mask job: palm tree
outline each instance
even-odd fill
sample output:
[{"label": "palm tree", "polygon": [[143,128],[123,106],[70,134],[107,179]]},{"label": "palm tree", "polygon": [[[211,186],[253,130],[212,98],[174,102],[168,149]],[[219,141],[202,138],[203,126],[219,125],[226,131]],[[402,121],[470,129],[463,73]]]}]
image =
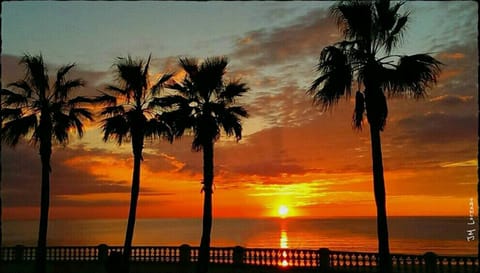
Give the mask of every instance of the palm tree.
[{"label": "palm tree", "polygon": [[169,119],[173,121],[175,136],[179,137],[183,135],[185,130],[190,130],[193,134],[192,151],[203,151],[203,190],[204,194],[203,215],[203,228],[201,240],[197,272],[206,273],[208,269],[211,230],[212,226],[212,200],[214,173],[214,144],[220,137],[222,129],[229,136],[235,136],[237,141],[241,139],[242,135],[241,119],[248,116],[247,112],[243,107],[236,105],[236,99],[249,90],[246,84],[238,81],[225,82],[223,78],[229,60],[224,57],[211,57],[201,63],[195,58],[180,58],[179,63],[186,74],[182,82],[167,86],[178,93],[158,100],[162,106],[170,107],[172,111],[168,113]]},{"label": "palm tree", "polygon": [[140,171],[145,137],[162,137],[172,141],[173,138],[170,129],[159,110],[159,106],[157,102],[156,97],[163,86],[171,77],[170,73],[163,75],[155,84],[151,85],[149,79],[149,75],[150,55],[146,63],[142,60],[134,60],[129,56],[126,58],[119,58],[114,65],[119,86],[110,85],[106,88],[108,92],[97,98],[96,101],[103,102],[107,104],[101,113],[105,118],[102,120],[103,140],[106,141],[113,137],[120,146],[126,140],[131,142],[134,161],[129,214],[124,245],[124,259],[128,272],[128,261],[130,256],[136,216],[136,211],[140,185]]},{"label": "palm tree", "polygon": [[76,89],[84,85],[84,81],[80,79],[69,80],[65,77],[75,65],[69,64],[61,67],[57,72],[55,84],[51,88],[46,66],[41,55],[33,56],[25,54],[19,63],[24,65],[26,70],[25,79],[9,84],[14,90],[2,89],[2,93],[4,106],[2,116],[6,118],[2,130],[2,139],[7,145],[14,146],[24,137],[29,137],[34,144],[39,144],[39,150],[41,162],[41,196],[40,219],[36,257],[36,272],[45,272],[47,234],[50,192],[50,179],[52,146],[53,142],[64,144],[68,143],[70,130],[74,129],[80,137],[84,134],[82,119],[92,120],[92,113],[82,105],[90,100],[79,96],[71,98],[72,92]]},{"label": "palm tree", "polygon": [[385,190],[380,133],[385,127],[388,111],[386,99],[386,94],[393,96],[398,95],[416,98],[422,98],[426,93],[426,89],[436,83],[440,70],[441,63],[427,54],[405,55],[391,55],[392,50],[400,44],[409,17],[409,13],[399,14],[399,9],[405,3],[397,3],[391,7],[389,0],[379,1],[342,1],[332,7],[330,11],[343,34],[344,40],[325,48],[321,52],[317,69],[320,75],[315,79],[307,93],[313,96],[314,102],[323,106],[324,110],[333,107],[342,96],[350,96],[352,82],[356,81],[359,89],[363,87],[364,91],[357,91],[355,97],[356,102],[353,118],[353,126],[360,130],[365,113],[370,127],[373,169],[373,179],[374,193],[377,210],[377,228],[380,272],[391,272],[391,263],[389,248]]}]

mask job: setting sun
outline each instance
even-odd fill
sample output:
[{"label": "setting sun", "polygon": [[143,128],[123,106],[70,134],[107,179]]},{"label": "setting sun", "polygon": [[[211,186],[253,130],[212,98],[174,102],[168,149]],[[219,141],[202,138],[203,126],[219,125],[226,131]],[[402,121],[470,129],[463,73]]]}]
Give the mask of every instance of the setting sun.
[{"label": "setting sun", "polygon": [[278,210],[278,213],[281,218],[285,218],[288,214],[289,210],[287,206],[283,205],[281,205]]}]

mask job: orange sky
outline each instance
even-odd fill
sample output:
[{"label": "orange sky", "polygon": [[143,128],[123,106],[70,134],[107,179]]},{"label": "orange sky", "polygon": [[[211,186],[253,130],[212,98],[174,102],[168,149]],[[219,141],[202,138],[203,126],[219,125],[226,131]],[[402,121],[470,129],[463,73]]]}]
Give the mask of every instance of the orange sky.
[{"label": "orange sky", "polygon": [[[215,146],[215,172],[214,217],[278,217],[278,207],[288,206],[289,216],[310,217],[375,216],[368,127],[359,132],[351,129],[353,101],[343,100],[329,113],[314,106],[304,92],[315,76],[314,67],[322,47],[338,40],[338,32],[326,15],[325,8],[320,8],[282,22],[265,29],[253,29],[233,37],[229,48],[219,44],[220,51],[211,50],[208,54],[227,55],[231,60],[226,78],[241,78],[252,89],[241,101],[252,116],[244,122],[244,137],[239,143],[223,137]],[[389,99],[389,115],[386,128],[382,135],[388,215],[469,215],[469,199],[476,196],[477,148],[478,54],[475,29],[461,20],[477,15],[452,2],[451,6],[468,14],[437,23],[439,28],[421,39],[417,35],[426,24],[412,22],[412,43],[406,45],[407,51],[418,48],[434,54],[445,66],[438,85],[431,89],[428,97],[419,101],[395,98]],[[130,144],[102,143],[99,123],[89,124],[83,140],[73,137],[66,147],[56,146],[52,158],[51,218],[127,218],[132,161]],[[137,217],[201,217],[202,199],[201,189],[202,169],[201,154],[190,151],[191,138],[187,136],[173,144],[146,141],[141,173],[141,189]],[[40,171],[38,152],[30,145],[22,142],[17,148],[3,148],[4,219],[36,219],[38,215]],[[81,61],[75,73],[89,82],[84,92],[92,94],[111,81],[111,66],[87,61]],[[164,55],[158,50],[145,45],[146,49],[133,51],[141,57],[153,51],[152,75],[174,70],[177,56],[186,55],[185,51]],[[22,70],[17,64],[20,56],[13,54],[2,54],[2,84],[22,78]],[[429,13],[440,14],[442,9],[425,7],[420,3],[414,17]],[[205,52],[192,48],[188,55],[204,57]],[[460,37],[451,37],[448,29],[454,27]],[[125,49],[113,51],[112,55],[132,52]],[[216,48],[210,40],[205,47]],[[440,20],[441,16],[432,16],[431,20]],[[46,61],[57,56],[44,56]],[[53,72],[56,65],[48,64]],[[41,50],[39,44],[32,52]],[[88,69],[99,66],[103,69]],[[65,63],[76,60],[66,59]]]}]

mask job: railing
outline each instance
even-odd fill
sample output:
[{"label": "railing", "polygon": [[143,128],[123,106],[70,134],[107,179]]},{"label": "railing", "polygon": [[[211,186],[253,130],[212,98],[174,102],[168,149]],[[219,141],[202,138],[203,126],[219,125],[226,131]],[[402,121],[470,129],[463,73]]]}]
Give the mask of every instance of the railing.
[{"label": "railing", "polygon": [[[362,272],[370,272],[375,271],[379,258],[377,253],[368,253],[337,251],[332,251],[326,248],[322,248],[318,250],[298,249],[245,248],[241,247],[212,247],[210,251],[210,260],[212,264],[224,264],[238,266],[290,267],[297,268],[344,269],[349,271]],[[421,255],[391,254],[392,264],[394,272],[400,272],[451,273],[455,272],[472,273],[479,269],[479,261],[477,257],[467,257],[439,256],[431,252]],[[132,247],[131,260],[135,262],[151,263],[187,264],[196,262],[198,258],[199,248],[183,245],[179,247],[173,246],[142,246]],[[101,245],[95,246],[47,247],[47,261],[55,262],[59,261],[80,262],[106,262],[117,253],[119,256],[122,252],[124,247]],[[36,251],[35,247],[28,247],[20,246],[2,248],[0,254],[0,261],[18,263],[34,261]]]}]

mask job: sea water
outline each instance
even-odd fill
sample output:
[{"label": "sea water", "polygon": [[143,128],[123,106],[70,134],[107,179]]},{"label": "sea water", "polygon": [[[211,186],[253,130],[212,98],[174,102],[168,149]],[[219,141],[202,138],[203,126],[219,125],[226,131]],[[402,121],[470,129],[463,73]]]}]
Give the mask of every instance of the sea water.
[{"label": "sea water", "polygon": [[[341,251],[378,252],[376,232],[376,219],[372,217],[360,217],[358,218],[307,219],[292,218],[282,219],[271,218],[257,219],[214,219],[212,234],[212,246],[237,246],[267,248],[285,248],[318,249],[324,247]],[[431,251],[441,255],[476,255],[478,238],[468,241],[468,231],[472,229],[466,218],[458,217],[389,217],[389,228],[390,248],[392,253],[421,254]],[[123,245],[126,225],[126,219],[95,220],[49,220],[48,246],[94,246],[104,243],[112,246]],[[198,246],[201,234],[202,224],[201,219],[137,219],[135,229],[133,244],[137,246],[178,246],[182,244]],[[4,246],[18,245],[35,246],[39,222],[30,220],[4,221]]]}]

